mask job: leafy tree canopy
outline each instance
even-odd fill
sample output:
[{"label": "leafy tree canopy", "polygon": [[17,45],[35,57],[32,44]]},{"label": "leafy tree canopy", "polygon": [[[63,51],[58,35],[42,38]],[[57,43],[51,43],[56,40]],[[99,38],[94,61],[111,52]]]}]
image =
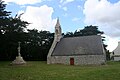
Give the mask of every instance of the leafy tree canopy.
[{"label": "leafy tree canopy", "polygon": [[91,26],[86,26],[85,28],[80,30],[76,30],[73,34],[73,32],[68,32],[63,36],[66,37],[71,37],[82,36],[95,35],[101,35],[105,33],[103,31],[99,31],[98,28],[98,26],[94,26],[90,25]]}]

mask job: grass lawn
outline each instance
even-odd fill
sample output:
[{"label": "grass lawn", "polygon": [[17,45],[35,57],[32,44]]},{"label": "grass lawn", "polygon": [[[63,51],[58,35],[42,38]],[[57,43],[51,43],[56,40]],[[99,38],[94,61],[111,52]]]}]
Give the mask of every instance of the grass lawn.
[{"label": "grass lawn", "polygon": [[120,62],[107,62],[107,65],[97,66],[76,66],[62,65],[58,64],[52,65],[47,65],[46,62],[36,61],[31,61],[27,62],[27,64],[23,66],[13,66],[9,65],[10,63],[11,62],[7,62],[3,61],[5,62],[0,62],[0,80],[120,80]]}]

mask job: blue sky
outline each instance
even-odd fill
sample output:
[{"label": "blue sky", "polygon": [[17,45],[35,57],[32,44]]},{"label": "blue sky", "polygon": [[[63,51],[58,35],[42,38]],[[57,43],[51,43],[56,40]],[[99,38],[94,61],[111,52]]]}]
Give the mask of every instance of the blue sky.
[{"label": "blue sky", "polygon": [[16,16],[14,15],[17,14],[24,13],[22,17],[22,20],[25,20],[31,23],[33,23],[27,27],[30,29],[31,29],[35,28],[39,30],[48,30],[52,32],[54,32],[54,28],[56,21],[57,17],[59,17],[63,33],[64,32],[72,31],[73,32],[78,29],[82,29],[87,25],[94,25],[99,26],[99,30],[104,31],[105,33],[106,40],[106,44],[108,44],[108,49],[111,51],[116,47],[118,42],[120,38],[120,15],[119,17],[120,11],[120,0],[4,0],[7,4],[7,10],[12,12],[12,16]]}]

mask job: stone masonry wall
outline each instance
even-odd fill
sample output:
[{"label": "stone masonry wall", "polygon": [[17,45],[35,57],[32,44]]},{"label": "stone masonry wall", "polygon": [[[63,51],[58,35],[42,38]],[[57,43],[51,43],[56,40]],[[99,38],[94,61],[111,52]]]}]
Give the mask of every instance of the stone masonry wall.
[{"label": "stone masonry wall", "polygon": [[50,64],[65,64],[70,65],[70,58],[74,58],[74,65],[85,65],[94,64],[99,65],[100,64],[104,64],[106,60],[105,61],[105,56],[103,55],[82,55],[80,56],[52,56],[48,58],[47,63]]}]

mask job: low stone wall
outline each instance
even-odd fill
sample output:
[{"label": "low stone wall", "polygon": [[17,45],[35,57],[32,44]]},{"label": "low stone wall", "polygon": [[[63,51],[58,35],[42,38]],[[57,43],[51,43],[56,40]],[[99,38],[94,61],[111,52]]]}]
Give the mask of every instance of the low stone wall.
[{"label": "low stone wall", "polygon": [[105,62],[106,60],[104,55],[82,55],[80,56],[52,56],[47,58],[47,64],[65,64],[70,65],[70,58],[74,58],[74,65],[88,65],[91,64],[89,65],[94,64],[98,65],[101,64],[105,64]]}]

